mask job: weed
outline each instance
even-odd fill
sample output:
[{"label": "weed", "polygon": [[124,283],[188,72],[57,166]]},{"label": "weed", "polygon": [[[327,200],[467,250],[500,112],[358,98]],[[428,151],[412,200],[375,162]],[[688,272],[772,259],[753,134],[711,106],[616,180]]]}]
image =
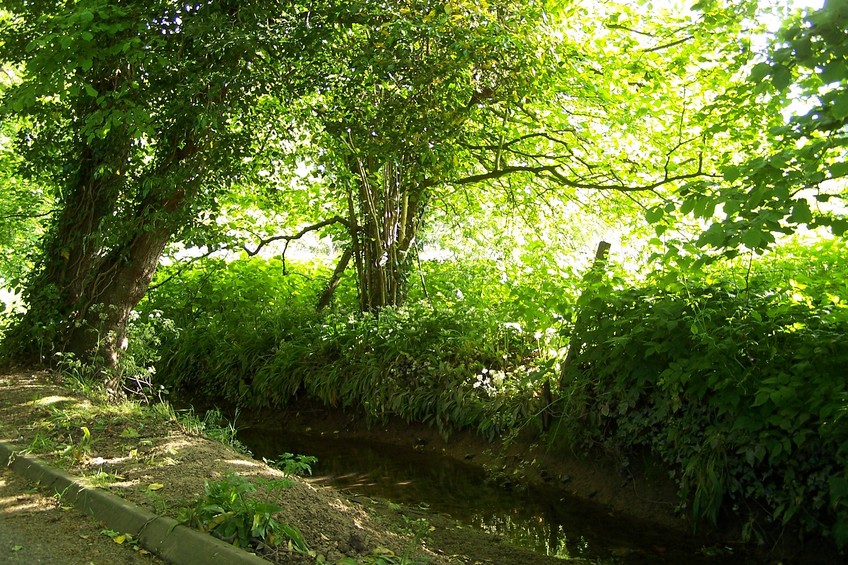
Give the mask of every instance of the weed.
[{"label": "weed", "polygon": [[286,540],[295,551],[303,552],[309,551],[303,536],[297,529],[276,520],[273,516],[281,511],[280,507],[274,504],[258,501],[248,496],[256,490],[255,486],[244,478],[234,474],[228,474],[222,481],[207,482],[204,487],[205,497],[196,501],[193,507],[180,511],[180,521],[197,528],[238,547],[276,547]]},{"label": "weed", "polygon": [[175,411],[169,404],[167,408],[159,408],[160,412],[167,414],[177,423],[185,433],[192,435],[202,435],[219,442],[247,455],[251,455],[250,450],[236,438],[238,430],[235,425],[238,415],[238,411],[236,411],[233,421],[227,421],[218,408],[207,411],[201,419],[196,415],[193,408],[183,411]]},{"label": "weed", "polygon": [[318,461],[316,457],[304,455],[295,455],[286,451],[273,461],[263,458],[263,462],[270,466],[278,469],[287,475],[300,475],[298,476],[312,475],[312,466]]},{"label": "weed", "polygon": [[72,506],[64,504],[66,494],[70,488],[70,485],[61,491],[54,492],[52,496],[55,501],[57,507],[63,510],[68,510],[72,508]]},{"label": "weed", "polygon": [[137,539],[129,533],[121,533],[117,531],[108,529],[102,529],[100,534],[111,539],[117,544],[121,545],[125,544],[134,549],[138,549],[138,545],[139,543]]},{"label": "weed", "polygon": [[146,496],[149,502],[153,508],[154,513],[162,515],[167,509],[167,505],[163,497],[156,492],[148,489],[146,492]]},{"label": "weed", "polygon": [[92,486],[100,488],[107,488],[108,486],[121,478],[114,474],[106,472],[101,469],[94,474],[86,477]]},{"label": "weed", "polygon": [[57,447],[56,441],[49,435],[44,432],[39,430],[35,435],[29,446],[29,451],[37,453],[49,453],[54,451]]},{"label": "weed", "polygon": [[70,441],[59,453],[60,458],[73,464],[81,462],[87,458],[91,451],[92,440],[90,431],[88,427],[83,426],[79,429],[83,432],[83,437],[77,442]]}]

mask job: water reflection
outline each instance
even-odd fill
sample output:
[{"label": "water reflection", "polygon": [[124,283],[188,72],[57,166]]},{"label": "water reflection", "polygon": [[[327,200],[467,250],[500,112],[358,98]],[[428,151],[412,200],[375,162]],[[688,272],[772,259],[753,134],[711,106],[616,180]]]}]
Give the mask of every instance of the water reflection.
[{"label": "water reflection", "polygon": [[699,555],[698,549],[681,544],[678,535],[652,530],[639,523],[610,516],[604,507],[567,496],[557,490],[512,492],[486,484],[484,472],[479,468],[449,458],[388,445],[363,441],[248,428],[239,432],[239,439],[253,451],[255,456],[275,459],[284,452],[317,456],[319,462],[313,466],[313,481],[367,496],[373,496],[412,506],[422,506],[434,511],[444,513],[467,525],[479,528],[539,553],[565,558],[614,559],[616,563],[656,563],[661,552],[663,562],[718,563]]}]

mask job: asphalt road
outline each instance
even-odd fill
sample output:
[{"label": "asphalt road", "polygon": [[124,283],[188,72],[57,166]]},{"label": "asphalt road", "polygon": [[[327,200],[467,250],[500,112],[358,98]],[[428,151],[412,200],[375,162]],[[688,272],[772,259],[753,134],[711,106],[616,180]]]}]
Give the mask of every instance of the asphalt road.
[{"label": "asphalt road", "polygon": [[30,565],[35,564],[68,565],[161,565],[163,561],[150,554],[145,555],[125,544],[120,545],[101,533],[102,528],[93,519],[72,508],[62,507],[60,500],[38,490],[4,466],[0,466],[0,563],[7,565]]}]

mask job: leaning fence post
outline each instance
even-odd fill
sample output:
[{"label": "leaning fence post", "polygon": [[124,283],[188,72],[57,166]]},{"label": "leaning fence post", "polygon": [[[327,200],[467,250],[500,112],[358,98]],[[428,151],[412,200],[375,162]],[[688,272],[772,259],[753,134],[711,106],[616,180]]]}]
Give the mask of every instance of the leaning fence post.
[{"label": "leaning fence post", "polygon": [[[587,315],[582,309],[578,311],[567,354],[560,371],[559,388],[560,392],[564,389],[566,369],[582,348],[582,342],[574,339],[582,334],[584,329],[588,324]],[[611,244],[602,240],[598,245],[592,265],[584,275],[584,291],[580,298],[588,296],[587,291],[591,290],[591,283],[600,279],[606,267]],[[543,397],[547,406],[550,407],[553,403],[553,398],[550,381],[546,380],[543,385]],[[542,427],[546,432],[549,428],[551,416],[549,410],[543,410],[542,415]]]},{"label": "leaning fence post", "polygon": [[[589,323],[587,310],[579,307],[566,357],[561,367],[559,387],[561,391],[565,387],[567,370],[582,349],[583,344],[582,336]],[[592,290],[591,283],[598,281],[603,276],[608,259],[611,244],[602,240],[598,245],[593,263],[589,270],[585,273],[583,279],[585,286],[578,303],[584,298],[588,298]]]}]

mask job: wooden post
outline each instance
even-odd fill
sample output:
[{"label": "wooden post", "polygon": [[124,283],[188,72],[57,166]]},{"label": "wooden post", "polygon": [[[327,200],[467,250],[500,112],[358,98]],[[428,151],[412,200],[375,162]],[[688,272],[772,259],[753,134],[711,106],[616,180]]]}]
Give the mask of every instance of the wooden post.
[{"label": "wooden post", "polygon": [[[560,390],[564,389],[566,371],[576,357],[581,351],[583,343],[580,339],[589,321],[585,310],[581,308],[578,311],[574,326],[574,330],[570,341],[566,358],[562,365],[560,377]],[[598,245],[593,263],[591,267],[583,277],[584,282],[591,283],[600,280],[606,266],[611,244],[601,240]],[[581,295],[581,299],[588,296],[591,291],[591,286],[587,286]]]},{"label": "wooden post", "polygon": [[[567,355],[561,367],[559,384],[558,388],[561,392],[565,386],[565,378],[567,369],[582,349],[582,342],[579,338],[588,324],[587,314],[582,310],[578,310]],[[601,240],[598,245],[592,265],[584,275],[583,280],[586,285],[580,298],[588,297],[591,288],[590,283],[600,280],[605,269],[611,247],[611,243]],[[550,382],[546,381],[543,388],[544,399],[549,407],[553,403],[553,399]],[[545,412],[542,419],[543,429],[548,430],[550,423],[550,413]]]}]

